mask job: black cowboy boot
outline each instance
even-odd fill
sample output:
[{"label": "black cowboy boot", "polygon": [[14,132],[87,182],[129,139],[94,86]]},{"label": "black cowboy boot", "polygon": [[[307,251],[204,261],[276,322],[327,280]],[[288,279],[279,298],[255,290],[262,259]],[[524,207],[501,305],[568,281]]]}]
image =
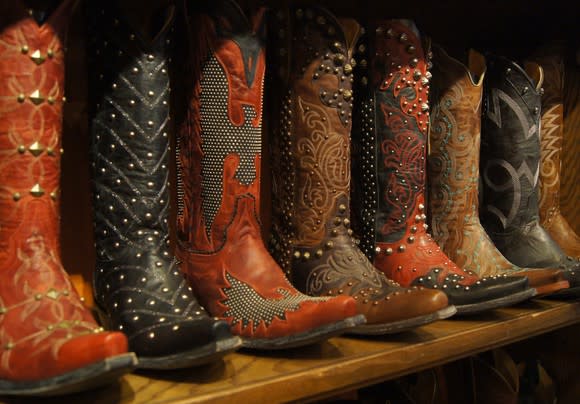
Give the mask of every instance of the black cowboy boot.
[{"label": "black cowboy boot", "polygon": [[138,354],[141,368],[180,368],[207,362],[223,355],[241,344],[240,338],[231,336],[227,323],[210,318],[196,300],[191,289],[179,271],[168,244],[169,190],[169,136],[171,132],[168,101],[170,88],[168,58],[173,12],[173,7],[163,8],[153,19],[151,30],[136,29],[113,0],[104,7],[102,1],[91,13],[92,30],[91,99],[94,103],[91,116],[92,156],[94,191],[95,232],[97,259],[94,287],[95,299],[107,327],[125,332],[132,350]]},{"label": "black cowboy boot", "polygon": [[514,264],[523,267],[554,268],[563,269],[565,279],[569,281],[571,288],[557,292],[557,296],[576,296],[580,291],[580,262],[566,255],[539,223],[538,186],[540,155],[540,123],[541,89],[543,74],[541,67],[535,63],[526,63],[525,70],[513,62],[500,56],[488,56],[488,70],[484,85],[480,173],[482,178],[482,205],[480,213],[481,221],[492,240],[503,255]]}]

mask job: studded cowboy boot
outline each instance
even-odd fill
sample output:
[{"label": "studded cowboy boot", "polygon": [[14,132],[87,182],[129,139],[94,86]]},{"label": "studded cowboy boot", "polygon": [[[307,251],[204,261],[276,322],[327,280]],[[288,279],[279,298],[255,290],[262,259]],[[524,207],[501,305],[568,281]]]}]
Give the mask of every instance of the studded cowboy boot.
[{"label": "studded cowboy boot", "polygon": [[[286,45],[280,48],[288,58],[289,69],[281,82],[286,84],[281,90],[281,106],[272,108],[281,112],[280,125],[275,131],[273,167],[275,196],[273,252],[298,289],[312,296],[350,295],[356,299],[359,312],[366,316],[367,323],[352,332],[362,334],[382,334],[400,331],[452,315],[456,309],[448,307],[447,298],[440,292],[415,288],[405,289],[389,280],[373,266],[355,244],[350,227],[350,139],[352,100],[352,52],[361,27],[353,20],[338,20],[325,9],[313,7],[290,9],[287,15],[290,29],[280,40],[287,39]],[[278,25],[286,19],[282,11],[275,20]]]},{"label": "studded cowboy boot", "polygon": [[182,267],[201,302],[212,315],[227,320],[235,334],[242,336],[244,346],[261,349],[275,349],[302,345],[327,338],[364,322],[363,316],[358,315],[352,298],[313,298],[302,294],[292,287],[275,261],[268,253],[261,237],[261,227],[259,222],[261,153],[262,92],[265,69],[265,56],[261,38],[262,11],[250,23],[234,1],[214,1],[206,10],[195,11],[189,21],[190,39],[194,47],[191,53],[194,87],[187,116],[179,141],[180,184],[178,192],[182,197],[178,214],[178,253],[182,261]]},{"label": "studded cowboy boot", "polygon": [[429,122],[428,89],[430,74],[426,69],[429,63],[414,24],[407,20],[390,20],[371,25],[369,32],[368,62],[363,55],[362,66],[369,65],[369,78],[360,81],[361,104],[357,116],[356,143],[360,146],[357,173],[361,178],[357,192],[360,217],[360,234],[364,251],[373,259],[374,264],[390,278],[405,286],[423,286],[427,288],[443,290],[459,313],[471,313],[512,304],[532,297],[536,290],[529,289],[527,278],[496,276],[480,278],[473,272],[463,271],[446,256],[427,232],[424,190],[425,180],[427,135]]},{"label": "studded cowboy boot", "polygon": [[541,130],[540,142],[541,150],[539,185],[539,204],[540,222],[542,226],[558,244],[566,254],[575,257],[580,257],[580,238],[571,227],[560,211],[560,177],[562,166],[563,118],[563,102],[564,66],[562,58],[555,54],[553,50],[548,50],[531,58],[542,66],[544,73],[543,87],[545,91],[542,97]]},{"label": "studded cowboy boot", "polygon": [[173,8],[155,11],[161,18],[154,37],[142,29],[133,28],[125,13],[112,2],[98,2],[98,10],[91,10],[92,32],[94,59],[90,64],[92,88],[90,99],[94,104],[91,118],[92,158],[94,190],[95,235],[97,258],[94,286],[95,301],[101,310],[103,323],[112,329],[122,331],[129,337],[129,346],[139,357],[139,366],[143,368],[179,368],[208,362],[241,345],[240,337],[232,337],[227,322],[211,319],[195,299],[191,288],[180,272],[168,246],[169,190],[169,134],[171,130],[168,101],[170,88],[168,56]]},{"label": "studded cowboy boot", "polygon": [[56,395],[87,389],[107,382],[132,369],[136,361],[135,356],[127,353],[127,338],[121,333],[102,332],[78,296],[61,264],[59,241],[59,193],[62,116],[64,81],[64,36],[74,1],[64,0],[53,12],[29,10],[20,1],[2,2],[0,9],[0,263],[0,395]]},{"label": "studded cowboy boot", "polygon": [[478,196],[481,107],[483,80],[485,72],[485,58],[474,50],[470,51],[467,66],[447,55],[443,49],[435,46],[433,50],[433,76],[431,88],[432,112],[431,116],[430,147],[428,162],[429,196],[429,209],[432,234],[434,239],[446,255],[461,268],[472,271],[481,276],[489,276],[502,274],[527,276],[532,287],[536,288],[539,294],[550,293],[569,286],[568,282],[563,280],[561,271],[557,269],[523,269],[509,262],[495,247],[479,221]]},{"label": "studded cowboy boot", "polygon": [[482,179],[483,202],[480,212],[481,221],[491,239],[502,254],[511,262],[522,267],[561,268],[565,277],[570,283],[570,289],[559,291],[558,295],[576,295],[580,290],[578,280],[579,261],[566,255],[539,223],[538,196],[538,186],[540,155],[540,90],[543,79],[543,69],[535,63],[528,63],[525,70],[515,63],[503,57],[489,56],[488,70],[484,83],[480,171]]}]

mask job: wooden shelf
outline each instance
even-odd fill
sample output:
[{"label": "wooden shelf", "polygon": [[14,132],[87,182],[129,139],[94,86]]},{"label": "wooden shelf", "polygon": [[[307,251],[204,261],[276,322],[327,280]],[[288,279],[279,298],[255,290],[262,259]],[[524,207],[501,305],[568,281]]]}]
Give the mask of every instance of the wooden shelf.
[{"label": "wooden shelf", "polygon": [[[580,302],[561,302],[545,300],[534,300],[518,306],[499,310],[473,317],[442,321],[399,335],[367,338],[353,337],[339,337],[311,347],[275,352],[239,352],[226,356],[223,361],[205,367],[177,371],[133,374],[125,376],[119,383],[94,392],[79,394],[63,400],[63,398],[42,400],[43,404],[68,402],[108,404],[113,403],[195,403],[199,402],[224,403],[271,403],[285,401],[317,399],[398,377],[550,331],[580,322]],[[1,403],[32,403],[34,400],[18,400]]]}]

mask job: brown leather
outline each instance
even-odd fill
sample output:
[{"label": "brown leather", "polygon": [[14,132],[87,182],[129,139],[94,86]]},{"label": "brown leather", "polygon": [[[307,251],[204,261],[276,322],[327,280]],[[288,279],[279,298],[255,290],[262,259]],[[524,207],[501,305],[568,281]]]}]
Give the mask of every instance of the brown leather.
[{"label": "brown leather", "polygon": [[127,339],[122,333],[104,333],[98,326],[87,309],[83,305],[61,264],[59,246],[59,190],[64,70],[63,37],[74,0],[65,0],[52,14],[45,23],[39,26],[19,1],[2,2],[0,8],[0,261],[2,265],[0,269],[0,379],[15,381],[44,379],[80,368],[127,351]]},{"label": "brown leather", "polygon": [[560,209],[560,198],[562,162],[563,120],[563,103],[562,94],[565,83],[562,55],[554,54],[554,50],[544,50],[532,58],[542,66],[544,74],[541,123],[541,154],[539,184],[539,204],[540,222],[567,255],[580,258],[580,238],[574,231],[563,216]]},{"label": "brown leather", "polygon": [[531,286],[540,288],[539,293],[552,292],[568,285],[559,269],[524,269],[510,263],[496,248],[480,223],[478,194],[482,88],[485,71],[485,59],[480,53],[470,50],[467,66],[451,57],[440,47],[434,46],[432,97],[433,106],[430,136],[430,153],[428,159],[429,185],[429,208],[432,233],[435,240],[450,259],[465,270],[473,271],[480,276],[503,274],[528,276]]},{"label": "brown leather", "polygon": [[[229,322],[233,333],[250,338],[277,338],[305,332],[356,315],[355,302],[350,298],[311,298],[300,293],[288,282],[280,268],[269,254],[262,240],[259,220],[261,159],[260,154],[263,80],[265,71],[265,53],[258,34],[262,13],[257,14],[252,27],[235,3],[221,0],[211,13],[196,13],[189,22],[190,39],[196,48],[190,54],[194,68],[194,89],[189,106],[188,117],[179,136],[180,189],[182,190],[178,218],[178,255],[182,261],[182,266],[201,304],[212,314]],[[218,102],[211,97],[220,97]]]},{"label": "brown leather", "polygon": [[388,279],[370,263],[351,238],[350,221],[350,165],[351,161],[350,138],[352,107],[352,83],[353,49],[360,32],[360,26],[352,19],[337,20],[328,10],[314,6],[305,8],[290,8],[289,23],[282,23],[291,28],[288,37],[298,37],[303,39],[288,44],[283,49],[289,56],[289,80],[279,93],[286,94],[283,102],[281,124],[275,132],[274,147],[274,233],[273,252],[291,276],[292,282],[300,290],[313,296],[350,295],[356,299],[359,312],[365,315],[368,324],[383,324],[433,313],[448,306],[447,298],[443,293],[416,288],[404,289]]},{"label": "brown leather", "polygon": [[475,402],[479,404],[518,404],[519,382],[519,375],[516,365],[510,356],[504,351],[499,348],[488,353],[473,357],[473,376],[475,388]]},{"label": "brown leather", "polygon": [[563,91],[564,116],[563,141],[563,152],[562,160],[564,168],[561,173],[561,209],[564,216],[569,222],[576,234],[580,234],[580,205],[578,201],[580,197],[580,160],[578,156],[580,152],[580,66],[573,56],[565,61],[565,83]]}]

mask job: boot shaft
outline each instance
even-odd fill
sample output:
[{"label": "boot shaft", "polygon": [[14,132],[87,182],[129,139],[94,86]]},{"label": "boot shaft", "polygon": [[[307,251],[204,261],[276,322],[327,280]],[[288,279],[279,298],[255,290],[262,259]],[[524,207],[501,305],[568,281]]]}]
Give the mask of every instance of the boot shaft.
[{"label": "boot shaft", "polygon": [[0,228],[0,247],[2,251],[12,251],[16,244],[21,243],[18,247],[24,255],[31,257],[46,254],[58,260],[59,252],[59,199],[62,111],[64,100],[64,48],[65,36],[73,1],[65,1],[55,8],[30,15],[24,5],[17,1],[2,5],[0,43],[0,176],[2,186],[0,197],[0,209],[3,213]]},{"label": "boot shaft", "polygon": [[[539,185],[539,201],[540,217],[544,225],[549,224],[554,217],[560,214],[560,178],[562,163],[563,129],[563,110],[564,63],[562,58],[556,54],[557,50],[551,50],[549,54],[536,54],[532,60],[540,64],[544,73],[543,90],[541,111],[541,134],[540,138],[541,150]],[[562,49],[562,45],[556,48]]]},{"label": "boot shaft", "polygon": [[376,242],[396,242],[402,240],[411,227],[412,238],[426,232],[422,222],[425,220],[424,204],[427,134],[429,122],[428,100],[430,73],[428,69],[431,54],[428,46],[424,49],[415,26],[409,20],[388,20],[370,25],[369,30],[368,52],[369,56],[368,86],[363,82],[359,91],[362,101],[360,110],[357,114],[356,142],[360,148],[359,153],[358,172],[362,178],[359,193],[362,216],[360,222],[361,245],[366,254],[372,259]]},{"label": "boot shaft", "polygon": [[537,64],[529,64],[525,70],[515,63],[503,57],[491,56],[488,60],[488,71],[484,84],[484,107],[482,119],[481,161],[480,166],[483,189],[483,201],[481,217],[488,231],[497,231],[524,226],[538,219],[538,186],[540,155],[540,118],[541,98],[540,89],[543,79],[543,71]]},{"label": "boot shaft", "polygon": [[434,235],[439,244],[444,246],[446,237],[454,238],[458,231],[468,226],[479,226],[478,199],[481,112],[483,82],[486,68],[484,56],[472,50],[469,52],[467,65],[447,55],[445,51],[439,47],[434,47],[434,61],[431,99],[433,107],[431,118],[430,151],[428,160],[429,178],[429,207],[432,219],[431,226]]},{"label": "boot shaft", "polygon": [[251,199],[254,207],[254,214],[251,220],[252,232],[259,232],[260,174],[263,82],[265,71],[265,56],[263,42],[262,10],[250,22],[235,3],[223,0],[202,7],[206,8],[192,11],[193,16],[189,23],[189,37],[200,45],[190,49],[193,89],[189,95],[187,117],[181,130],[178,145],[178,163],[180,175],[188,175],[187,181],[178,176],[179,209],[178,214],[178,236],[190,249],[202,251],[215,251],[224,244],[226,231],[236,213],[238,202],[245,198]]},{"label": "boot shaft", "polygon": [[[169,205],[169,135],[171,131],[169,116],[169,97],[170,89],[168,56],[171,42],[170,36],[173,18],[172,9],[160,14],[156,32],[151,33],[133,28],[125,13],[118,9],[114,1],[89,11],[89,22],[94,33],[91,37],[91,59],[89,75],[91,108],[91,150],[97,257],[100,262],[123,260],[139,251],[156,254],[167,248]],[[163,260],[168,260],[169,253],[165,252]]]}]

